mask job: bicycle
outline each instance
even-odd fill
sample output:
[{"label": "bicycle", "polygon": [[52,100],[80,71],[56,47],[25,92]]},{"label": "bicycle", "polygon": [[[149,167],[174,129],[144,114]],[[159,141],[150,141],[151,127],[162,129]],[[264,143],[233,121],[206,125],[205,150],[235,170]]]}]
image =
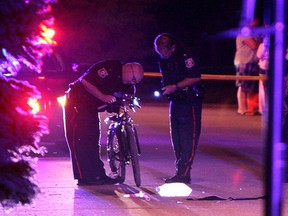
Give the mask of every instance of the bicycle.
[{"label": "bicycle", "polygon": [[116,96],[117,101],[104,107],[108,113],[112,114],[103,121],[107,124],[109,124],[108,130],[107,145],[107,155],[108,161],[111,171],[110,177],[115,178],[119,178],[119,183],[123,183],[125,181],[126,173],[126,165],[132,164],[134,179],[137,187],[140,187],[141,183],[140,169],[139,162],[139,157],[141,153],[140,148],[139,141],[136,129],[132,118],[129,114],[130,109],[131,110],[135,111],[134,107],[142,108],[139,104],[139,100],[135,95],[125,94],[119,94]]}]

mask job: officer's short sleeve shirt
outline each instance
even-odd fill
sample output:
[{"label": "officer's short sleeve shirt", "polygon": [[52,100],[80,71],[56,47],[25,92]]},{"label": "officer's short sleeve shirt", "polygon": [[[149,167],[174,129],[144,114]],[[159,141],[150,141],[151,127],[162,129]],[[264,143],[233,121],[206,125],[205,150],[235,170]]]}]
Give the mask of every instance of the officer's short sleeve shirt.
[{"label": "officer's short sleeve shirt", "polygon": [[162,82],[164,86],[174,84],[181,81],[186,78],[198,78],[202,77],[198,69],[198,63],[196,58],[190,53],[176,52],[168,59],[160,59],[159,61],[160,71],[162,75]]},{"label": "officer's short sleeve shirt", "polygon": [[95,86],[104,94],[112,94],[122,88],[122,66],[121,62],[117,61],[111,61],[113,60],[110,61],[105,61],[98,63],[94,64],[87,72],[83,77],[83,79],[84,79],[90,83]]}]

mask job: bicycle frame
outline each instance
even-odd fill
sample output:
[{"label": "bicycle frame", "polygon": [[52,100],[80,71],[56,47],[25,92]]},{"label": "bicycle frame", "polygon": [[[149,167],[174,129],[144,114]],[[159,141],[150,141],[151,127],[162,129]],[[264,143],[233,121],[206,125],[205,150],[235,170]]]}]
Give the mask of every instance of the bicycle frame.
[{"label": "bicycle frame", "polygon": [[107,148],[108,161],[113,175],[110,177],[115,177],[120,178],[120,183],[123,183],[125,179],[126,170],[125,166],[132,163],[134,178],[136,185],[140,186],[141,182],[140,175],[140,170],[138,158],[140,154],[140,148],[137,134],[135,126],[133,124],[133,120],[129,113],[130,109],[135,112],[134,106],[140,108],[139,99],[133,95],[124,94],[114,103],[109,105],[110,107],[106,109],[112,111],[113,115],[106,118],[104,122],[109,123],[108,133]]}]

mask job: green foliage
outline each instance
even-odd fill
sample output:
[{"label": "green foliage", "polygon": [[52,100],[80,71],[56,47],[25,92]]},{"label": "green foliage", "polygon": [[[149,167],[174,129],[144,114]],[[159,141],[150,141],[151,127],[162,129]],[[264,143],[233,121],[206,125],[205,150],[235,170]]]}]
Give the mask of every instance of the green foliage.
[{"label": "green foliage", "polygon": [[[0,42],[0,64],[0,73],[5,73],[5,69],[12,73],[17,73],[20,68],[15,66],[16,62],[21,62],[32,68],[39,69],[40,67],[41,58],[46,54],[50,44],[43,44],[39,43],[39,39],[43,30],[39,27],[43,22],[49,20],[52,16],[49,9],[51,3],[55,2],[55,0],[4,0],[0,2]],[[8,56],[5,54],[4,49],[8,52]]]},{"label": "green foliage", "polygon": [[14,79],[8,79],[0,75],[0,142],[0,202],[4,208],[10,208],[19,203],[28,205],[39,191],[38,186],[34,183],[33,178],[35,172],[31,165],[31,159],[28,153],[33,152],[37,154],[43,154],[44,150],[37,144],[42,135],[48,132],[46,119],[42,116],[31,113],[31,107],[28,106],[27,102],[30,97],[39,97],[39,92],[32,86],[25,82],[18,81]]}]

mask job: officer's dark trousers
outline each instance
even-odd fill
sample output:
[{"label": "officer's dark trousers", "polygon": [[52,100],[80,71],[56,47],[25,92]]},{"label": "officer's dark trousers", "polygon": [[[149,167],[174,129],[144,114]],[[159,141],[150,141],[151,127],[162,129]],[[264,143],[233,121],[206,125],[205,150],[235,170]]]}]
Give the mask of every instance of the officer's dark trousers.
[{"label": "officer's dark trousers", "polygon": [[173,146],[176,158],[176,174],[184,175],[190,178],[190,171],[194,158],[198,144],[201,130],[202,106],[202,101],[203,100],[199,99],[195,102],[183,101],[170,101],[170,131],[171,133]]},{"label": "officer's dark trousers", "polygon": [[68,103],[65,109],[65,129],[66,138],[69,149],[72,162],[74,178],[77,179],[94,179],[105,175],[104,164],[100,158],[100,145],[99,147],[100,132],[99,117],[97,112],[87,112],[87,110],[82,112],[76,109]]}]

